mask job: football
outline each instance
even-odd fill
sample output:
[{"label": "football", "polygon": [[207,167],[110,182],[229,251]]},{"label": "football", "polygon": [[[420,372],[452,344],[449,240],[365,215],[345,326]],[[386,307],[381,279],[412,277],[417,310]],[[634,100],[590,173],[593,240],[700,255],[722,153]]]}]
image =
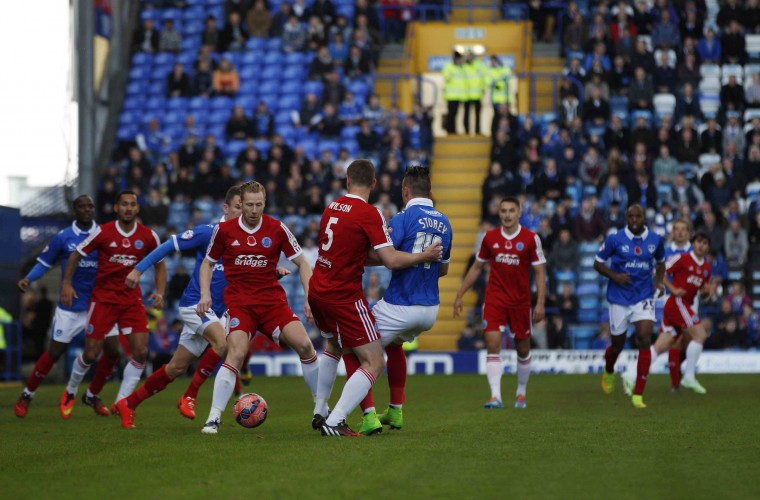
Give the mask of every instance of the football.
[{"label": "football", "polygon": [[257,394],[253,393],[248,393],[240,396],[235,403],[234,410],[235,421],[242,426],[248,428],[254,428],[263,424],[267,417],[268,413],[268,406],[265,400]]}]

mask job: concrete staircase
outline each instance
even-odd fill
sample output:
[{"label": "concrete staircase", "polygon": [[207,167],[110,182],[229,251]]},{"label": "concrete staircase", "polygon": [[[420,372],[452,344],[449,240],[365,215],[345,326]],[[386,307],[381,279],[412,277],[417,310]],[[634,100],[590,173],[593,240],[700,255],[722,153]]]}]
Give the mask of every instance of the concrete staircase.
[{"label": "concrete staircase", "polygon": [[[435,328],[420,337],[420,349],[425,350],[456,350],[457,338],[466,325],[466,318],[453,319],[453,303],[465,272],[466,264],[473,251],[475,240],[479,230],[480,220],[481,187],[487,172],[487,166],[490,149],[490,139],[483,137],[449,137],[436,140],[431,168],[433,191],[436,207],[450,218],[453,230],[453,244],[449,274],[439,280],[441,304]],[[465,312],[475,304],[475,294],[469,291],[465,298]]]},{"label": "concrete staircase", "polygon": [[[403,46],[399,44],[389,44],[383,47],[377,69],[376,70],[374,91],[379,97],[381,103],[387,111],[394,103],[393,94],[394,79],[389,76],[407,73],[407,66],[404,59]],[[405,89],[407,84],[399,79],[397,81],[397,92],[400,94]],[[405,96],[397,95],[398,105],[406,111]]]},{"label": "concrete staircase", "polygon": [[[452,22],[458,22],[489,23],[495,20],[501,20],[500,2],[492,2],[491,6],[487,0],[451,0],[452,10],[449,19]],[[471,11],[466,7],[473,5]]]},{"label": "concrete staircase", "polygon": [[534,113],[539,114],[557,111],[555,104],[555,95],[557,95],[559,88],[554,86],[552,75],[560,75],[564,66],[564,60],[556,55],[560,52],[558,43],[551,44],[534,42],[532,48],[531,70],[535,74],[535,106]]}]

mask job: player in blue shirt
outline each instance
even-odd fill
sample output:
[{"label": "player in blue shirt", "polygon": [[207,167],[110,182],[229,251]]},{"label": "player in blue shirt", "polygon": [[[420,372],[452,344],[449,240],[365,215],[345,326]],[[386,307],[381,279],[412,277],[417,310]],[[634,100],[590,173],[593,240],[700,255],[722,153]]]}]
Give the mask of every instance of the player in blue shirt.
[{"label": "player in blue shirt", "polygon": [[[90,297],[94,284],[98,260],[97,251],[81,260],[72,281],[72,285],[76,292],[76,296],[70,308],[59,302],[52,324],[52,333],[49,348],[38,360],[24,390],[15,405],[15,414],[19,417],[25,416],[37,388],[47,375],[54,365],[67,350],[74,337],[84,331],[87,324],[87,313]],[[69,257],[97,225],[94,221],[95,207],[91,196],[83,195],[76,198],[73,202],[74,222],[70,226],[56,234],[38,257],[37,262],[30,272],[17,284],[23,294],[27,291],[30,283],[41,278],[60,261],[61,270],[65,269]],[[62,414],[63,418],[71,416]]]},{"label": "player in blue shirt", "polygon": [[[663,239],[646,227],[643,206],[634,203],[627,209],[627,227],[608,237],[597,254],[593,269],[609,279],[607,294],[610,311],[610,328],[613,342],[605,353],[606,366],[602,381],[602,389],[607,394],[611,394],[614,387],[614,365],[625,344],[627,330],[632,323],[637,334],[639,353],[636,384],[632,398],[633,407],[645,408],[642,395],[651,362],[650,346],[655,318],[655,288],[662,294],[665,265],[665,251]],[[610,267],[605,264],[609,259]]]},{"label": "player in blue shirt", "polygon": [[[179,302],[179,316],[184,325],[177,348],[170,361],[148,377],[143,385],[139,387],[131,394],[116,403],[117,410],[124,400],[132,411],[144,400],[161,391],[176,378],[185,373],[192,362],[201,357],[206,347],[210,347],[196,370],[202,377],[201,383],[209,376],[226,354],[226,307],[222,296],[227,284],[224,274],[222,262],[217,263],[213,271],[211,285],[212,307],[202,318],[197,314],[196,307],[200,299],[199,272],[200,265],[205,258],[211,237],[218,222],[198,226],[179,235],[174,235],[138,263],[126,278],[127,287],[133,288],[139,284],[140,276],[153,265],[177,251],[196,250],[196,262],[192,277]],[[239,186],[228,189],[223,207],[224,215],[223,220],[229,220],[240,216],[242,209]],[[196,390],[191,396],[185,394],[179,401],[178,406],[182,415],[193,420],[195,416]]]},{"label": "player in blue shirt", "polygon": [[407,169],[402,184],[402,197],[406,207],[394,217],[389,224],[391,237],[397,250],[412,253],[420,253],[428,246],[439,241],[444,249],[441,261],[393,271],[391,280],[385,295],[373,308],[377,328],[388,357],[387,368],[390,391],[390,404],[385,413],[377,416],[371,390],[361,404],[364,416],[360,432],[366,435],[381,431],[383,423],[399,430],[403,425],[402,405],[405,399],[404,392],[407,368],[402,343],[413,341],[422,333],[432,328],[437,317],[440,301],[439,296],[438,279],[448,273],[453,234],[451,224],[446,216],[434,208],[431,198],[431,183],[428,168],[414,166]]}]

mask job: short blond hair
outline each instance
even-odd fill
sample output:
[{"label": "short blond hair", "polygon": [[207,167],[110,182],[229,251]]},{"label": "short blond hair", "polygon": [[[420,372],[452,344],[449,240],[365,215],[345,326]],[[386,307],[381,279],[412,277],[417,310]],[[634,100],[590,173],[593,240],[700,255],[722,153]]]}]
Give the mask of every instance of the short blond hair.
[{"label": "short blond hair", "polygon": [[264,186],[260,183],[256,181],[250,181],[245,183],[240,186],[240,193],[241,199],[243,198],[245,193],[262,193],[266,198],[266,190]]}]

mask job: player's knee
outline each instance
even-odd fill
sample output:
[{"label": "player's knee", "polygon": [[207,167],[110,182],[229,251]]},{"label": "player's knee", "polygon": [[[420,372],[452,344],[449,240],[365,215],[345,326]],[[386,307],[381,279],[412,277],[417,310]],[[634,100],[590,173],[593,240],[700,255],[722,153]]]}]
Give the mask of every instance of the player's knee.
[{"label": "player's knee", "polygon": [[172,381],[187,371],[189,365],[175,361],[173,358],[169,363],[165,365],[165,372]]},{"label": "player's knee", "polygon": [[135,348],[132,352],[132,358],[135,362],[140,363],[145,363],[147,360],[148,351],[147,347],[141,347]]}]

